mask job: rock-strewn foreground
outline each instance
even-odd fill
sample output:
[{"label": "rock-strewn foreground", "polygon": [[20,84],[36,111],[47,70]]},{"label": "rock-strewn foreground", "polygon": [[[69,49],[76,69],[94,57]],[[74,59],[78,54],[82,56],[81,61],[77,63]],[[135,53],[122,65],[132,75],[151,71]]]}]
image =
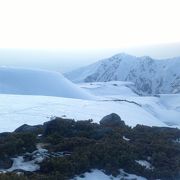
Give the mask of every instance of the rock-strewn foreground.
[{"label": "rock-strewn foreground", "polygon": [[97,169],[104,170],[106,174],[116,176],[122,173],[122,168],[125,172],[152,179],[180,179],[180,130],[172,128],[152,127],[138,125],[132,129],[124,123],[119,116],[112,114],[100,120],[100,124],[95,123],[91,120],[85,121],[76,121],[69,119],[56,118],[41,125],[33,126],[23,125],[11,133],[0,133],[0,168],[1,170],[0,179],[54,179],[58,179],[63,180],[72,178],[76,175],[80,175],[93,169]]}]

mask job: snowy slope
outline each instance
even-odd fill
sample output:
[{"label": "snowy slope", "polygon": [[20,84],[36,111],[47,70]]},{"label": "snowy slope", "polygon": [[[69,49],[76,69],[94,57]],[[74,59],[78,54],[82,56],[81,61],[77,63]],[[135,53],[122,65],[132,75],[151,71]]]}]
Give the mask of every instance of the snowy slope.
[{"label": "snowy slope", "polygon": [[[78,84],[81,88],[85,88],[87,90],[91,93],[101,98],[98,99],[106,99],[107,101],[111,100],[117,102],[126,102],[126,103],[139,105],[143,109],[152,115],[166,124],[170,126],[178,127],[180,124],[180,94],[162,94],[158,96],[139,96],[133,92],[131,90],[129,87],[132,87],[132,83],[115,81],[111,81],[107,82],[103,82],[85,83]],[[149,125],[151,125],[151,121],[150,120]]]},{"label": "snowy slope", "polygon": [[[152,126],[166,126],[171,125],[164,122],[163,118],[160,117],[162,112],[164,117],[169,114],[170,111],[164,107],[161,101],[168,101],[164,98],[160,99],[155,97],[150,97],[146,99],[142,97],[129,96],[129,100],[137,101],[137,103],[141,103],[142,107],[136,104],[123,101],[107,101],[99,100],[97,101],[76,99],[57,97],[44,96],[16,95],[6,95],[0,94],[0,132],[7,131],[12,131],[19,126],[25,123],[30,125],[41,124],[46,121],[52,116],[56,116],[68,118],[72,118],[76,120],[83,120],[92,119],[96,122],[100,122],[101,118],[108,114],[113,113],[117,113],[125,122],[127,124],[131,126],[135,126],[137,124],[142,124]],[[180,127],[180,111],[177,117],[173,116],[173,127]],[[176,108],[180,105],[178,100],[180,100],[180,95],[174,95],[177,96]],[[152,112],[151,107],[156,105]],[[175,109],[175,107],[169,107],[171,108]]]},{"label": "snowy slope", "polygon": [[65,76],[74,82],[92,82],[99,81],[97,82],[106,81],[129,81],[135,83],[136,91],[140,93],[151,94],[180,93],[180,58],[176,58],[160,60],[156,60],[151,58],[147,56],[143,57],[137,57],[122,53],[123,54],[118,54],[110,58],[102,60],[96,63],[65,74]]},{"label": "snowy slope", "polygon": [[38,95],[57,96],[74,98],[87,99],[91,99],[92,97],[87,93],[83,90],[78,87],[62,76],[60,73],[42,70],[28,69],[21,68],[5,67],[0,67],[0,93],[3,94],[15,94],[34,95]]},{"label": "snowy slope", "polygon": [[[111,113],[117,113],[124,120],[127,125],[134,126],[138,124],[153,126],[163,126],[180,127],[180,94],[168,95],[168,94],[157,97],[149,97],[139,96],[130,89],[135,85],[129,82],[121,82],[117,81],[107,82],[82,83],[82,84],[75,85],[67,80],[62,76],[59,73],[39,70],[35,70],[16,68],[0,68],[0,132],[8,131],[12,131],[19,126],[26,123],[31,125],[40,124],[48,120],[52,116],[57,116],[76,119],[74,120],[83,120],[92,119],[96,122],[100,122],[101,118]],[[47,96],[38,96],[39,94],[45,95]],[[51,97],[53,96],[63,96],[61,97]],[[16,95],[18,94],[25,94],[23,95]]]},{"label": "snowy slope", "polygon": [[134,84],[130,82],[118,81],[110,81],[106,82],[101,82],[83,83],[79,83],[77,84],[79,87],[84,89],[92,94],[96,95],[97,96],[102,96],[104,97],[112,95],[118,96],[116,95],[131,96],[139,96],[136,93],[131,90],[132,87],[132,89],[134,88]]},{"label": "snowy slope", "polygon": [[150,96],[149,97],[139,96],[132,91],[127,87],[132,85],[132,83],[124,82],[103,82],[87,83],[79,84],[79,88],[83,88],[94,96],[96,100],[88,100],[68,98],[45,96],[20,95],[16,95],[0,94],[0,132],[7,131],[12,131],[19,126],[26,123],[31,125],[40,124],[48,120],[52,116],[56,116],[68,118],[72,118],[76,120],[83,120],[92,119],[96,122],[100,122],[101,118],[111,113],[117,113],[125,122],[127,124],[131,126],[135,126],[137,124],[142,124],[152,126],[161,126],[180,127],[180,94],[167,95],[160,95],[160,97],[156,97]]}]

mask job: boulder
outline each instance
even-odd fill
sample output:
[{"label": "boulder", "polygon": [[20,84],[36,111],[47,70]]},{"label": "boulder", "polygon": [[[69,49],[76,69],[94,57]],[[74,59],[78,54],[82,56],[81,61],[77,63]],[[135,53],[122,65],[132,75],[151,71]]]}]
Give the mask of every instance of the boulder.
[{"label": "boulder", "polygon": [[124,120],[123,122],[120,117],[120,116],[114,113],[110,114],[102,118],[102,120],[100,122],[101,125],[109,127],[124,126],[125,126]]}]

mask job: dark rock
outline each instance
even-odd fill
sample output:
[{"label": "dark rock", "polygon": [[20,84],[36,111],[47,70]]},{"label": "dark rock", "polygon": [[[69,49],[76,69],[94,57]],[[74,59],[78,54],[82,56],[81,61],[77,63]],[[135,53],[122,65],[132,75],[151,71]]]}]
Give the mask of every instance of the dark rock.
[{"label": "dark rock", "polygon": [[0,169],[8,169],[12,167],[13,161],[11,159],[7,158],[2,158],[4,159],[0,159]]},{"label": "dark rock", "polygon": [[124,120],[123,122],[120,117],[120,116],[114,113],[110,114],[102,118],[102,120],[100,122],[101,125],[111,127],[121,126],[125,126]]},{"label": "dark rock", "polygon": [[43,126],[41,125],[37,125],[33,126],[25,124],[21,126],[14,131],[14,132],[18,133],[27,132],[35,133],[42,132],[42,130]]}]

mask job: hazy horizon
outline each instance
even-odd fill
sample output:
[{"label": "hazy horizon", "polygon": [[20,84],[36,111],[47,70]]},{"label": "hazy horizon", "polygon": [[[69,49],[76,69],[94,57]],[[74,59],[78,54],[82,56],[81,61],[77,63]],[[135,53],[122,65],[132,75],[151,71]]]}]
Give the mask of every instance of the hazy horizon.
[{"label": "hazy horizon", "polygon": [[80,67],[90,64],[102,59],[107,58],[119,53],[125,53],[137,56],[151,56],[152,58],[159,59],[169,58],[176,57],[180,56],[180,43],[174,43],[170,44],[164,44],[158,45],[144,46],[114,49],[106,48],[108,49],[22,49],[16,48],[12,49],[8,48],[0,48],[0,66],[15,66],[33,68],[39,68],[58,71],[62,73],[67,72]]}]

